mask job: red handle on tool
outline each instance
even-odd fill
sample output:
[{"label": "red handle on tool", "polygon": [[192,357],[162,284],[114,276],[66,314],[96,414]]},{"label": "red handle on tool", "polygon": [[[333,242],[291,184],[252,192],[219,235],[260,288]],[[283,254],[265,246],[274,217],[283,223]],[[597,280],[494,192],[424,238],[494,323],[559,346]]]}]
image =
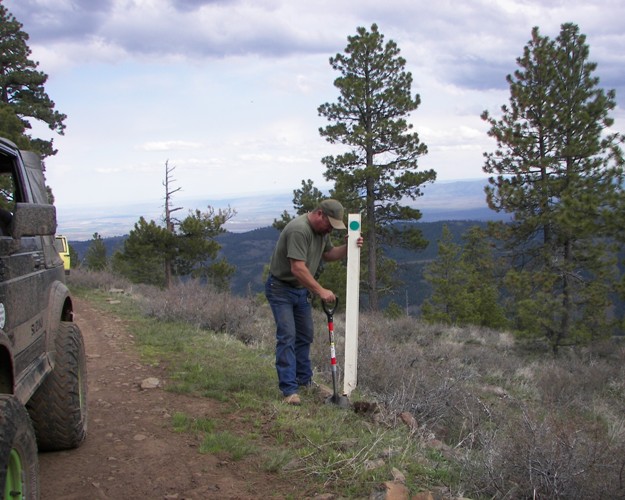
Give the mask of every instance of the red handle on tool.
[{"label": "red handle on tool", "polygon": [[334,333],[333,314],[336,309],[338,305],[338,298],[337,296],[333,306],[331,307],[324,301],[322,301],[322,306],[327,316],[329,335],[330,344],[331,352],[331,364],[334,372],[336,369],[336,364],[337,364],[335,347],[334,338]]}]

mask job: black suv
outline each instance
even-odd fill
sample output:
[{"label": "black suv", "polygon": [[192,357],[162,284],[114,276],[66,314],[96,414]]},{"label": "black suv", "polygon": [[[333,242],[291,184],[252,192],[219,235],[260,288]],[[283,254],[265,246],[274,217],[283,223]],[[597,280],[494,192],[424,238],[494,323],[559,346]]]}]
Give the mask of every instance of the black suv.
[{"label": "black suv", "polygon": [[86,364],[82,334],[74,321],[72,300],[66,284],[63,262],[55,247],[56,209],[49,201],[49,194],[45,185],[41,160],[35,153],[20,150],[10,141],[0,138],[0,499],[35,499],[39,497],[37,450],[59,450],[77,447],[85,438],[87,425],[86,382]]}]

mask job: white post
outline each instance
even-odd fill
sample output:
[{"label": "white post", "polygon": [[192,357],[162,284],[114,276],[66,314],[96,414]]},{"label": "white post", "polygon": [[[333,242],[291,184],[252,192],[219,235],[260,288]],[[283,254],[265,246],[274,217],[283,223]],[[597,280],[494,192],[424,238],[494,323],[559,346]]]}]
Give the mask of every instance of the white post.
[{"label": "white post", "polygon": [[360,249],[356,242],[361,235],[361,218],[360,214],[349,214],[348,219],[348,241],[347,264],[346,307],[345,334],[345,353],[344,376],[344,395],[349,396],[355,388],[357,384],[358,331],[359,311],[360,254]]}]

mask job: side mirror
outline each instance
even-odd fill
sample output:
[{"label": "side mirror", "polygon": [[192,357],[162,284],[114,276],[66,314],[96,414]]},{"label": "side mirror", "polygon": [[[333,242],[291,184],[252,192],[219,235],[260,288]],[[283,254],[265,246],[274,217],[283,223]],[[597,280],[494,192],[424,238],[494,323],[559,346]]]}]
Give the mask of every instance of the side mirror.
[{"label": "side mirror", "polygon": [[16,203],[11,226],[11,234],[13,238],[18,239],[24,236],[34,236],[55,235],[57,226],[56,215],[56,208],[52,205],[35,204],[25,203]]}]

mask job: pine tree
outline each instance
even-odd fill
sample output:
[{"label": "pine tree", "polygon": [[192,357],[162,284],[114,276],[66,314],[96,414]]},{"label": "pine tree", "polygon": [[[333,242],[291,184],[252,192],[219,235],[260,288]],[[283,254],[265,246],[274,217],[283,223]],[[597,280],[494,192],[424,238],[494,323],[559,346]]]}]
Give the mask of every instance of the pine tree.
[{"label": "pine tree", "polygon": [[77,267],[79,263],[79,257],[78,253],[74,247],[74,246],[68,243],[69,252],[70,260],[70,268],[73,269]]},{"label": "pine tree", "polygon": [[221,247],[215,238],[226,231],[222,226],[236,214],[231,208],[215,210],[211,207],[205,212],[198,210],[188,215],[179,225],[175,234],[175,242],[177,249],[177,256],[174,268],[177,275],[186,275],[205,278],[218,289],[225,290],[229,289],[229,280],[236,269],[223,259],[218,259],[218,254]]},{"label": "pine tree", "polygon": [[426,280],[432,287],[432,295],[422,305],[422,315],[426,321],[460,325],[470,324],[494,328],[500,328],[506,326],[506,321],[502,306],[499,303],[498,280],[496,273],[496,262],[484,231],[478,226],[474,226],[463,236],[464,246],[455,243],[453,235],[448,225],[444,225],[438,245],[438,258],[426,267],[424,275]]},{"label": "pine tree", "polygon": [[[48,78],[46,74],[37,70],[38,63],[29,59],[31,52],[27,44],[29,35],[22,30],[22,24],[0,3],[0,102],[9,106],[12,111],[20,120],[25,130],[31,128],[28,117],[46,123],[50,129],[61,135],[64,133],[66,115],[55,110],[55,104],[49,97],[45,91],[44,86]],[[53,148],[53,141],[28,138],[31,142],[30,147],[45,157],[57,153]],[[6,133],[15,142],[14,134],[15,130],[7,129]],[[0,133],[5,133],[3,128]]]},{"label": "pine tree", "polygon": [[102,271],[106,269],[108,265],[108,262],[106,254],[106,248],[101,236],[97,232],[93,234],[93,239],[86,253],[84,261],[85,266],[88,270],[95,271]]},{"label": "pine tree", "polygon": [[453,235],[448,226],[444,224],[441,237],[438,242],[437,259],[426,266],[424,273],[425,280],[432,286],[432,296],[422,304],[422,316],[426,321],[450,324],[458,323],[460,316],[465,316],[462,311],[466,309],[468,301],[465,284],[466,280],[466,270],[461,268],[461,246],[453,242]]},{"label": "pine tree", "polygon": [[517,61],[519,68],[507,78],[510,88],[510,106],[501,106],[502,118],[497,120],[484,111],[482,116],[490,125],[489,135],[497,140],[497,151],[485,154],[484,172],[495,175],[488,180],[487,199],[491,208],[514,214],[513,222],[501,230],[514,269],[506,279],[515,304],[518,329],[526,334],[546,336],[555,353],[561,345],[593,336],[598,328],[607,334],[607,296],[613,271],[613,249],[609,245],[612,234],[611,221],[616,207],[622,197],[623,157],[619,145],[623,137],[608,131],[613,122],[608,113],[616,106],[614,90],[606,92],[598,87],[599,79],[593,75],[597,65],[588,61],[589,48],[575,24],[564,24],[555,42],[540,35],[537,27],[532,30],[532,38]]},{"label": "pine tree", "polygon": [[122,249],[113,256],[113,270],[136,283],[142,283],[165,287],[169,285],[166,273],[166,262],[173,262],[172,270],[175,276],[188,276],[207,279],[210,283],[221,289],[228,289],[229,280],[235,269],[222,259],[218,259],[218,253],[221,247],[214,239],[224,232],[223,226],[236,212],[230,208],[216,211],[211,207],[205,212],[197,210],[191,213],[179,223],[173,232],[168,228],[160,226],[152,220],[148,222],[141,216],[125,241]]},{"label": "pine tree", "polygon": [[466,287],[471,303],[469,308],[471,312],[470,319],[465,322],[491,328],[503,328],[507,326],[507,321],[504,310],[501,304],[500,291],[499,259],[495,257],[495,249],[484,229],[477,225],[470,228],[463,236],[463,244],[461,259],[462,264],[468,271]]},{"label": "pine tree", "polygon": [[[321,191],[315,187],[312,180],[308,179],[307,181],[301,180],[302,188],[293,191],[293,205],[296,211],[296,215],[300,215],[313,210],[317,207],[320,201],[325,197]],[[274,219],[272,226],[281,232],[287,224],[294,218],[286,209],[282,214],[280,220]]]},{"label": "pine tree", "polygon": [[122,249],[114,254],[112,264],[113,270],[135,283],[149,284],[163,287],[167,286],[165,268],[165,262],[175,254],[174,236],[165,228],[158,225],[152,220],[148,222],[144,217],[140,217],[139,221],[134,225],[123,245]]},{"label": "pine tree", "polygon": [[396,223],[417,221],[422,216],[418,210],[402,204],[407,199],[413,200],[421,195],[420,185],[436,180],[434,170],[417,172],[417,159],[426,154],[427,149],[405,118],[420,105],[420,97],[411,95],[412,75],[405,70],[406,62],[395,42],[389,41],[385,44],[377,25],[373,24],[369,33],[364,27],[357,28],[357,35],[349,37],[345,52],[329,59],[332,68],[341,74],[334,83],[340,94],[336,103],[327,103],[320,106],[317,111],[331,123],[319,132],[329,142],[343,144],[350,148],[348,152],[337,156],[327,156],[321,160],[326,168],[325,179],[335,181],[333,196],[341,200],[348,210],[363,213],[363,226],[366,231],[365,245],[368,289],[362,292],[369,297],[369,306],[373,311],[379,308],[380,284],[378,278],[379,266],[383,265],[381,243],[391,243],[416,249],[425,247],[427,243],[417,229],[407,226],[398,231]]}]

